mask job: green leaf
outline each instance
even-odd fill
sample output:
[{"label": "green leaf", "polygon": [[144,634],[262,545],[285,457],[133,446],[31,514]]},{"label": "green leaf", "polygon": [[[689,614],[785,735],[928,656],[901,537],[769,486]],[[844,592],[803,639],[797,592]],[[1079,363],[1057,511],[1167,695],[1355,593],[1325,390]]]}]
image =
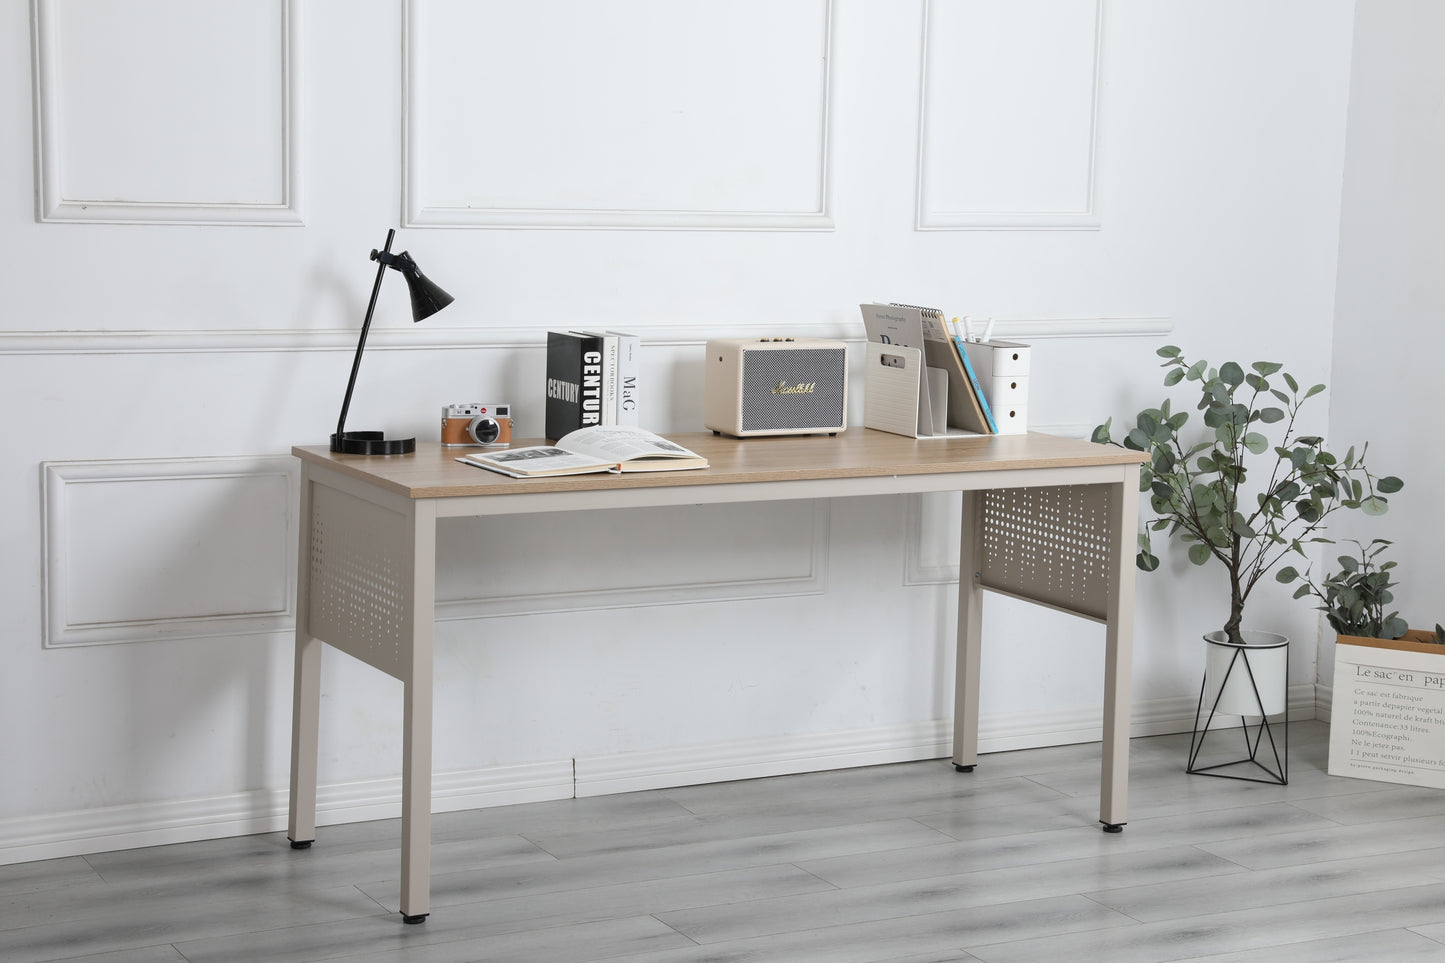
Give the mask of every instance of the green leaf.
[{"label": "green leaf", "polygon": [[1284,566],[1276,572],[1275,579],[1281,583],[1288,583],[1293,581],[1299,577],[1299,571],[1292,566]]},{"label": "green leaf", "polygon": [[1210,546],[1204,543],[1196,543],[1190,546],[1189,553],[1189,558],[1192,563],[1196,565],[1204,565],[1211,556]]},{"label": "green leaf", "polygon": [[1397,492],[1403,488],[1403,484],[1402,480],[1394,476],[1388,476],[1378,479],[1376,486],[1377,490],[1383,493],[1388,494]]},{"label": "green leaf", "polygon": [[1326,386],[1323,384],[1317,384],[1313,386],[1305,393],[1304,398],[1307,399],[1325,390]]},{"label": "green leaf", "polygon": [[1287,372],[1283,374],[1283,378],[1289,386],[1292,393],[1298,394],[1299,388],[1297,381]]},{"label": "green leaf", "polygon": [[1279,363],[1263,362],[1254,362],[1251,367],[1260,374],[1266,376],[1273,374],[1281,370],[1283,365]]},{"label": "green leaf", "polygon": [[1166,387],[1176,385],[1185,378],[1185,370],[1181,367],[1174,367],[1166,373],[1163,383]]},{"label": "green leaf", "polygon": [[1244,382],[1244,373],[1241,367],[1236,363],[1232,361],[1223,364],[1220,369],[1219,374],[1219,379],[1232,388],[1238,386]]},{"label": "green leaf", "polygon": [[1181,349],[1175,346],[1167,345],[1156,350],[1157,355],[1164,358],[1177,358],[1181,353]]},{"label": "green leaf", "polygon": [[1371,516],[1378,516],[1386,514],[1388,510],[1387,500],[1377,496],[1371,496],[1360,502],[1360,510],[1365,514]]},{"label": "green leaf", "polygon": [[1262,434],[1253,432],[1245,435],[1243,440],[1246,448],[1251,452],[1257,455],[1262,454],[1270,448],[1268,439]]},{"label": "green leaf", "polygon": [[1277,423],[1285,418],[1285,412],[1278,408],[1273,407],[1269,407],[1260,410],[1258,413],[1259,420],[1267,424]]},{"label": "green leaf", "polygon": [[1098,444],[1106,444],[1110,443],[1110,427],[1112,419],[1111,418],[1104,423],[1094,428],[1091,437],[1091,441]]},{"label": "green leaf", "polygon": [[1206,361],[1201,360],[1190,367],[1186,376],[1190,380],[1200,380],[1208,366]]}]

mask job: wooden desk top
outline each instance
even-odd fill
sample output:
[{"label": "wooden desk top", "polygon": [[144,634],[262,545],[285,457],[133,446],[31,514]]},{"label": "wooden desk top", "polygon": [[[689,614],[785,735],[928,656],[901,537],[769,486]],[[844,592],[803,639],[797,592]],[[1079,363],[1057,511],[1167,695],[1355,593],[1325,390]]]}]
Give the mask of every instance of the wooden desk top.
[{"label": "wooden desk top", "polygon": [[[836,436],[771,436],[740,439],[705,433],[671,434],[666,437],[708,458],[710,465],[707,469],[613,474],[607,473],[516,479],[455,461],[470,448],[444,448],[435,442],[418,442],[415,453],[391,456],[333,454],[326,445],[293,447],[292,454],[305,461],[339,471],[376,486],[414,499],[481,495],[669,487],[815,479],[879,477],[977,471],[1139,464],[1147,460],[1143,453],[1039,433],[918,440],[863,428],[851,428]],[[542,439],[515,440],[513,448],[547,443]]]}]

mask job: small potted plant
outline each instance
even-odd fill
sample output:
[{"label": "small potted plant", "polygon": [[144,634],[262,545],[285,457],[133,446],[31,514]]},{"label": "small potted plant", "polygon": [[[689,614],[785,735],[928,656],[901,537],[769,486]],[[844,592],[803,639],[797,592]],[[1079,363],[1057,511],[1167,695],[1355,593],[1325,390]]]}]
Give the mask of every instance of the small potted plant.
[{"label": "small potted plant", "polygon": [[[1341,636],[1394,640],[1404,637],[1410,630],[1397,611],[1386,614],[1386,609],[1393,601],[1392,589],[1396,584],[1390,575],[1397,563],[1392,560],[1376,561],[1393,543],[1378,538],[1365,545],[1355,540],[1349,541],[1356,546],[1356,553],[1338,556],[1339,568],[1317,585],[1309,578],[1309,569],[1302,573],[1292,566],[1282,567],[1276,574],[1276,581],[1286,584],[1299,580],[1303,582],[1293,595],[1297,599],[1312,595],[1317,598],[1330,626]],[[1416,633],[1426,637],[1430,633]]]},{"label": "small potted plant", "polygon": [[[1389,510],[1386,496],[1404,487],[1398,477],[1376,477],[1366,465],[1365,448],[1336,455],[1320,436],[1301,434],[1296,424],[1305,402],[1326,390],[1322,383],[1305,389],[1280,363],[1254,362],[1248,371],[1231,360],[1214,369],[1206,360],[1189,362],[1177,346],[1159,348],[1166,388],[1188,383],[1203,425],[1193,430],[1188,410],[1174,410],[1168,397],[1157,407],[1143,409],[1120,438],[1112,436],[1112,418],[1094,430],[1093,440],[1147,453],[1150,461],[1141,468],[1141,492],[1147,492],[1154,515],[1139,537],[1138,567],[1147,572],[1159,567],[1150,537],[1160,531],[1186,545],[1190,562],[1202,566],[1217,562],[1227,572],[1230,595],[1222,628],[1204,633],[1207,657],[1200,703],[1223,714],[1266,717],[1283,712],[1287,704],[1287,637],[1243,628],[1246,604],[1262,578],[1288,554],[1308,558],[1307,545],[1324,541],[1323,528],[1338,510],[1355,510],[1378,516]],[[1281,770],[1274,781],[1286,781]],[[1195,771],[1192,745],[1190,771]]]},{"label": "small potted plant", "polygon": [[[1291,566],[1282,567],[1276,575],[1277,581],[1287,584],[1298,580],[1303,583],[1294,593],[1295,599],[1311,595],[1317,598],[1330,626],[1337,632],[1337,644],[1377,645],[1379,641],[1398,641],[1416,646],[1445,646],[1445,628],[1436,623],[1434,631],[1411,629],[1397,611],[1386,614],[1384,609],[1394,601],[1391,589],[1398,584],[1390,577],[1397,563],[1392,560],[1376,561],[1393,544],[1389,541],[1377,538],[1366,545],[1352,539],[1357,554],[1338,556],[1339,568],[1317,585],[1309,578],[1309,571],[1300,572]],[[1445,654],[1445,648],[1411,649],[1429,654]]]},{"label": "small potted plant", "polygon": [[1317,585],[1308,574],[1286,565],[1275,576],[1281,583],[1302,582],[1294,597],[1314,596],[1336,633],[1328,770],[1333,775],[1445,788],[1445,776],[1438,764],[1440,738],[1445,732],[1439,717],[1445,706],[1440,693],[1445,687],[1445,629],[1437,624],[1434,632],[1411,630],[1397,612],[1391,611],[1396,563],[1382,558],[1391,542],[1375,538],[1368,545],[1355,541],[1355,553],[1338,556],[1338,568]]}]

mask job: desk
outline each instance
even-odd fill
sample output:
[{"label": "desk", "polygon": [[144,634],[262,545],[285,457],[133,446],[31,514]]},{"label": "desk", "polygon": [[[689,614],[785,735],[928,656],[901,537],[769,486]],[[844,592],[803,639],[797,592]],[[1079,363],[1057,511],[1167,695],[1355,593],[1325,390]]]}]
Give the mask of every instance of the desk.
[{"label": "desk", "polygon": [[1106,623],[1100,822],[1116,833],[1126,820],[1128,734],[1139,466],[1142,454],[1043,434],[918,440],[855,428],[835,437],[771,437],[740,440],[706,434],[671,436],[711,460],[708,470],[514,479],[455,462],[458,450],[422,443],[414,454],[387,457],[332,454],[326,447],[294,447],[302,466],[289,829],[293,848],[306,848],[314,839],[322,644],[332,645],[403,682],[401,913],[407,922],[420,922],[429,913],[434,585],[437,521],[451,517],[947,491],[961,492],[962,514],[953,762],[963,772],[977,764],[979,677],[983,589],[997,591]]}]

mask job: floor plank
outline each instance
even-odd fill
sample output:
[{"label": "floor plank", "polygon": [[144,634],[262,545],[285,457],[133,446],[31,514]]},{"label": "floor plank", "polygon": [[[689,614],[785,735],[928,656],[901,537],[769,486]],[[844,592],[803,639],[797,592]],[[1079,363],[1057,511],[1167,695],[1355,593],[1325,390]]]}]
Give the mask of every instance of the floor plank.
[{"label": "floor plank", "polygon": [[987,754],[974,774],[957,774],[946,759],[436,815],[433,824],[432,916],[420,927],[398,919],[399,821],[323,827],[312,849],[293,852],[282,833],[223,839],[0,867],[0,959],[8,963],[264,963],[448,961],[696,963],[999,963],[1048,959],[1119,962],[1209,959],[1217,963],[1445,960],[1445,792],[1327,775],[1328,727],[1320,722],[1292,724],[1288,787],[1186,775],[1187,734],[1137,739],[1131,745],[1130,820],[1124,834],[1106,835],[1097,828],[1099,744]]}]

